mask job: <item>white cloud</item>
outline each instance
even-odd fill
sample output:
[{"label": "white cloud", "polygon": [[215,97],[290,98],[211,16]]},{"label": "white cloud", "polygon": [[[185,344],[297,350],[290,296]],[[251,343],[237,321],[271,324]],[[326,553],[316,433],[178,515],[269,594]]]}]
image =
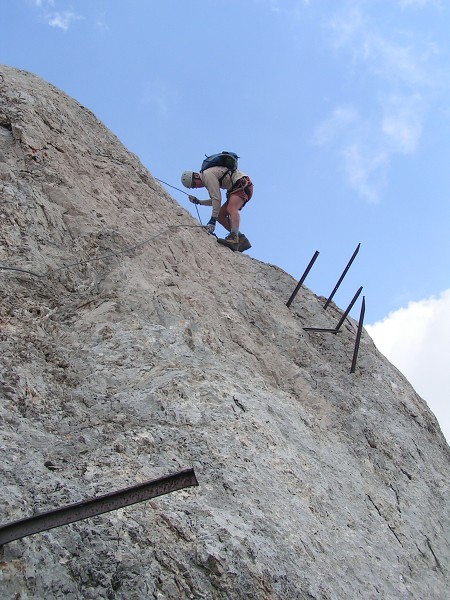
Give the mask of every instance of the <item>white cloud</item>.
[{"label": "white cloud", "polygon": [[274,12],[279,12],[281,11],[280,0],[252,0],[257,4],[268,5],[269,9],[273,11]]},{"label": "white cloud", "polygon": [[355,79],[361,96],[361,81],[365,82],[365,100],[354,101],[352,106],[338,106],[319,123],[313,135],[313,142],[320,146],[327,146],[339,158],[340,168],[348,183],[360,196],[371,202],[377,201],[388,182],[390,165],[394,156],[412,154],[419,149],[426,116],[436,92],[443,83],[434,60],[439,53],[435,44],[423,42],[404,29],[380,30],[363,10],[365,4],[361,3],[348,10],[342,11],[329,22],[330,42],[338,58],[346,60],[348,66],[349,88]]},{"label": "white cloud", "polygon": [[[371,119],[363,119],[356,107],[347,105],[338,107],[317,127],[313,135],[313,143],[319,146],[329,146],[339,157],[340,169],[351,187],[361,196],[369,202],[376,202],[385,183],[386,177],[386,167],[389,160],[389,153],[382,142],[380,134],[375,127]],[[388,124],[392,130],[395,124],[389,120]],[[389,130],[390,134],[394,136],[394,131]]]},{"label": "white cloud", "polygon": [[433,73],[430,69],[429,59],[437,51],[430,52],[431,47],[426,43],[422,48],[417,40],[414,44],[407,35],[403,43],[395,42],[382,35],[368,31],[363,33],[363,38],[360,42],[361,48],[358,58],[365,63],[365,67],[372,71],[374,75],[398,88],[401,85],[410,86],[428,86],[433,85]]},{"label": "white cloud", "polygon": [[333,141],[344,131],[351,125],[353,125],[359,121],[359,116],[355,107],[348,105],[336,107],[330,116],[325,119],[316,129],[313,136],[314,143],[318,145],[325,145],[330,143]]},{"label": "white cloud", "polygon": [[330,148],[339,158],[340,169],[351,187],[362,197],[370,202],[377,202],[387,181],[390,161],[395,154],[411,154],[418,149],[423,127],[424,102],[420,94],[404,95],[398,93],[381,98],[377,107],[372,110],[373,114],[362,114],[356,106],[346,105],[336,107],[317,127],[313,133],[312,140],[315,145]]},{"label": "white cloud", "polygon": [[98,30],[99,29],[101,31],[107,31],[109,30],[109,26],[104,16],[102,16],[98,18],[95,24]]},{"label": "white cloud", "polygon": [[82,19],[83,18],[71,10],[65,11],[50,11],[55,5],[55,0],[32,0],[35,6],[40,9],[40,16],[46,21],[49,26],[59,28],[66,32],[74,21]]},{"label": "white cloud", "polygon": [[59,28],[65,31],[68,30],[73,21],[81,19],[81,17],[74,13],[69,11],[64,11],[62,12],[56,12],[46,15],[46,18],[48,25]]},{"label": "white cloud", "polygon": [[408,154],[412,153],[417,149],[422,132],[423,127],[422,123],[423,103],[420,96],[417,94],[409,97],[395,95],[385,101],[383,109],[384,113],[382,119],[381,129],[390,145],[392,152],[397,152],[403,154]]},{"label": "white cloud", "polygon": [[401,85],[410,86],[423,86],[434,85],[437,76],[431,68],[430,61],[438,52],[438,48],[427,40],[424,41],[410,30],[393,28],[392,32],[386,30],[381,32],[370,22],[369,17],[363,14],[360,7],[340,13],[328,22],[328,28],[331,34],[330,41],[335,50],[349,53],[351,59],[349,63],[350,68],[357,67],[378,78],[380,82],[389,83],[397,88]]},{"label": "white cloud", "polygon": [[412,302],[406,307],[389,314],[385,319],[372,325],[365,326],[368,332],[381,352],[406,376],[416,390],[424,399],[437,417],[444,434],[450,444],[450,371],[449,367],[450,345],[450,288],[437,297],[433,297],[417,302]]},{"label": "white cloud", "polygon": [[365,20],[361,11],[358,7],[353,7],[352,9],[336,16],[331,20],[329,21],[328,26],[332,36],[330,40],[333,47],[337,49],[353,44],[356,36],[360,35],[360,32],[365,30],[366,27]]},{"label": "white cloud", "polygon": [[38,7],[41,8],[46,5],[51,6],[55,5],[54,4],[54,0],[34,0],[34,4]]},{"label": "white cloud", "polygon": [[421,8],[427,5],[432,5],[440,7],[442,6],[442,0],[400,0],[400,6],[403,8],[413,7],[416,8]]},{"label": "white cloud", "polygon": [[153,106],[161,116],[166,117],[177,103],[177,95],[165,81],[159,80],[157,81],[147,82],[144,87],[143,102],[153,105]]},{"label": "white cloud", "polygon": [[386,176],[384,167],[388,161],[388,155],[382,151],[378,151],[370,145],[364,145],[360,143],[353,143],[342,148],[341,153],[343,161],[343,168],[349,183],[360,195],[370,202],[377,202],[381,191],[385,183]]},{"label": "white cloud", "polygon": [[[299,7],[299,0],[253,0],[254,4],[260,5],[267,6],[272,12],[289,14],[293,16],[298,16],[301,12],[301,7]],[[313,0],[302,0],[302,4],[306,7],[310,6]]]}]

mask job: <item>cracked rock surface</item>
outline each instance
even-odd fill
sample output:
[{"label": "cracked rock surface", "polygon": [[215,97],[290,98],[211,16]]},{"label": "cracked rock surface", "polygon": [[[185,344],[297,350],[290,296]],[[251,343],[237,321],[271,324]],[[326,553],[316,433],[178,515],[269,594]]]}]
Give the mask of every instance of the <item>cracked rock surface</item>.
[{"label": "cracked rock surface", "polygon": [[233,599],[368,600],[447,599],[450,586],[449,448],[431,411],[402,375],[378,352],[367,333],[363,331],[356,372],[349,374],[358,324],[347,318],[339,335],[307,333],[303,327],[333,327],[343,314],[334,303],[324,312],[322,299],[303,286],[289,309],[285,305],[297,282],[281,269],[220,246],[153,178],[89,110],[32,74],[0,66],[0,348],[1,500],[3,524],[193,467],[200,485],[14,541],[0,548],[0,594],[2,598]]}]

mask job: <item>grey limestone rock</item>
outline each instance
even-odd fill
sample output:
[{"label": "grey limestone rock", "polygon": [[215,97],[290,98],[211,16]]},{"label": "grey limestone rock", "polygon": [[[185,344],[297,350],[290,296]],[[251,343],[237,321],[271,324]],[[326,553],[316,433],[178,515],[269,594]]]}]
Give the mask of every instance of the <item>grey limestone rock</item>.
[{"label": "grey limestone rock", "polygon": [[363,332],[356,373],[349,374],[357,323],[347,318],[339,335],[329,336],[304,332],[304,326],[333,327],[343,312],[333,303],[325,313],[321,299],[304,286],[289,309],[285,304],[297,282],[281,269],[219,246],[153,178],[149,172],[90,111],[35,75],[3,66],[0,70],[0,340],[1,504],[4,523],[193,467],[200,485],[5,544],[0,551],[0,596],[4,598],[215,599],[402,600],[447,599],[450,587],[449,450],[433,414],[400,373],[377,350],[367,333]]}]

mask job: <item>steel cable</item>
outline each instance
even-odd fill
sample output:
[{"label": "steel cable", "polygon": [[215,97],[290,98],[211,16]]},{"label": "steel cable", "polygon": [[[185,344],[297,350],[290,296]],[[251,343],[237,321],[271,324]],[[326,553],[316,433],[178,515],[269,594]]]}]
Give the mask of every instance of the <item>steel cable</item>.
[{"label": "steel cable", "polygon": [[[114,256],[118,256],[132,251],[152,241],[164,233],[171,229],[178,228],[198,228],[202,225],[170,225],[157,234],[123,250],[118,252],[112,252],[96,257],[68,264],[53,270],[50,272],[55,273],[63,270],[97,261]],[[43,278],[48,277],[49,273],[39,274],[22,268],[0,265],[0,270],[5,270],[21,272],[29,274],[39,278]]]}]

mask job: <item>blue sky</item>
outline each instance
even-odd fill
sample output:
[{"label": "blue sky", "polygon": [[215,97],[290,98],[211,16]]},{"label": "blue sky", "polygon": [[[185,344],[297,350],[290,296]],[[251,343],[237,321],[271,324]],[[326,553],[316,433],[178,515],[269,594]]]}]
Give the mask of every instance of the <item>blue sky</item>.
[{"label": "blue sky", "polygon": [[[91,109],[141,160],[154,176],[180,187],[180,173],[186,169],[198,169],[204,156],[225,149],[239,153],[241,169],[249,174],[255,183],[255,195],[242,213],[241,229],[253,243],[250,256],[277,265],[298,279],[316,250],[321,252],[305,284],[327,298],[358,243],[362,249],[334,300],[344,309],[361,284],[366,298],[366,325],[378,346],[405,374],[430,405],[450,438],[448,361],[450,328],[449,260],[450,256],[449,216],[450,82],[449,4],[443,0],[232,0],[162,0],[1,0],[2,34],[0,41],[0,63],[35,72]],[[182,193],[167,189],[196,218],[196,211]],[[210,208],[199,207],[203,223],[209,219]],[[425,319],[418,308],[425,306],[432,317]],[[358,319],[360,306],[358,302],[351,314]]]}]

